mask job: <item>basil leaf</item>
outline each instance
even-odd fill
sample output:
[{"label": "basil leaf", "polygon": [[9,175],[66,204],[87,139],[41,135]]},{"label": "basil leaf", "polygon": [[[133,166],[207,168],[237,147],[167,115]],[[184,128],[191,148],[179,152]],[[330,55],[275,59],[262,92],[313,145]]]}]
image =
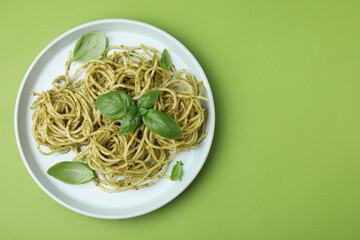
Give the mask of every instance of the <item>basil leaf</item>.
[{"label": "basil leaf", "polygon": [[172,63],[170,57],[169,53],[168,53],[167,49],[164,49],[162,53],[160,61],[161,65],[161,67],[167,71],[170,69]]},{"label": "basil leaf", "polygon": [[127,106],[134,105],[134,102],[132,98],[125,93],[121,91],[114,91],[98,96],[95,102],[95,105],[98,110],[107,118],[111,120],[116,120],[121,118],[126,115],[127,111]]},{"label": "basil leaf", "polygon": [[77,41],[73,51],[73,57],[71,61],[74,61],[85,62],[92,59],[96,58],[102,55],[106,47],[107,43],[107,42],[106,38],[104,34],[99,32],[90,32],[85,34]]},{"label": "basil leaf", "polygon": [[148,111],[149,110],[142,107],[139,107],[139,113],[141,116],[147,113]]},{"label": "basil leaf", "polygon": [[60,162],[54,165],[48,169],[47,173],[53,177],[65,183],[72,184],[80,184],[85,183],[89,181],[93,178],[95,177],[93,170],[86,164],[85,163],[68,161],[63,161],[65,162]]},{"label": "basil leaf", "polygon": [[160,93],[160,90],[154,90],[144,94],[139,98],[138,103],[137,103],[140,108],[149,109],[154,105],[157,100]]},{"label": "basil leaf", "polygon": [[183,163],[181,161],[177,161],[175,165],[173,166],[170,178],[173,182],[174,181],[180,178],[182,171],[182,167]]},{"label": "basil leaf", "polygon": [[176,122],[169,114],[165,113],[159,111],[154,109],[150,109],[146,114],[142,116],[142,119],[145,125],[152,131],[165,138],[170,139],[177,139],[181,137],[182,136],[181,131],[179,126]]},{"label": "basil leaf", "polygon": [[128,110],[126,115],[123,117],[122,122],[120,128],[120,136],[122,136],[128,134],[132,132],[137,128],[141,121],[141,116],[140,116],[138,107],[134,105],[131,105],[127,107]]}]

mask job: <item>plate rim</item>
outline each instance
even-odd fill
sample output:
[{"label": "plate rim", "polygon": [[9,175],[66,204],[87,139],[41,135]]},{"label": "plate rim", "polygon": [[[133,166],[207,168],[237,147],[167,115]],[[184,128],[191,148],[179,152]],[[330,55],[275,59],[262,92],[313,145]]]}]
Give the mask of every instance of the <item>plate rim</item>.
[{"label": "plate rim", "polygon": [[[75,212],[91,217],[105,219],[123,219],[135,217],[149,213],[165,205],[170,202],[182,193],[194,180],[202,168],[209,154],[213,140],[215,129],[215,105],[210,84],[201,66],[197,60],[193,55],[181,42],[171,35],[163,30],[150,24],[134,20],[117,18],[111,18],[109,19],[102,19],[89,22],[79,25],[68,30],[57,37],[53,40],[44,48],[41,51],[32,62],[25,74],[23,78],[17,94],[14,115],[14,124],[17,146],[24,164],[28,172],[40,188],[49,196],[58,203],[67,208]],[[150,208],[135,213],[118,215],[111,215],[91,213],[75,207],[63,201],[54,194],[51,193],[39,180],[32,170],[26,158],[20,140],[20,135],[18,127],[19,121],[20,99],[26,82],[35,65],[50,48],[65,37],[75,32],[85,28],[99,24],[105,24],[107,23],[125,23],[138,25],[154,31],[171,40],[183,50],[195,63],[196,67],[202,76],[201,77],[206,81],[207,85],[206,87],[209,101],[209,108],[214,112],[211,115],[211,119],[213,126],[208,132],[208,136],[210,139],[208,143],[205,147],[204,155],[204,159],[189,179],[187,183],[183,185],[174,193],[169,197]]]}]

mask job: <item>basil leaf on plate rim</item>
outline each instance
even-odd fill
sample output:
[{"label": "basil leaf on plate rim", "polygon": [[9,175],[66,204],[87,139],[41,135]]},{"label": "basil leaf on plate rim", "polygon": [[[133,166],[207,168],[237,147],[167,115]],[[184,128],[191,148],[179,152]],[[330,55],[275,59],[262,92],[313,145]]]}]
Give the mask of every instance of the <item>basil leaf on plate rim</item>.
[{"label": "basil leaf on plate rim", "polygon": [[54,165],[48,169],[47,173],[53,177],[65,183],[76,185],[88,182],[93,178],[95,177],[93,170],[86,164],[81,162],[64,161],[58,163]]},{"label": "basil leaf on plate rim", "polygon": [[175,165],[173,166],[170,178],[173,182],[174,181],[180,178],[182,172],[182,168],[183,164],[181,161],[177,161]]},{"label": "basil leaf on plate rim", "polygon": [[106,36],[102,33],[98,32],[90,32],[85,34],[77,41],[73,51],[73,58],[72,56],[71,62],[75,61],[84,62],[96,58],[100,56],[104,53],[107,44],[107,40]]}]

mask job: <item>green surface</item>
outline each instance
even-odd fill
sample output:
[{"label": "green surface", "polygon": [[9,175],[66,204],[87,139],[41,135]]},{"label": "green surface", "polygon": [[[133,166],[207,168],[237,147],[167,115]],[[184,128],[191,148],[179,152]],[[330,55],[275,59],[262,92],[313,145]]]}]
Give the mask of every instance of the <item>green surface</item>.
[{"label": "green surface", "polygon": [[[34,1],[4,1],[0,9],[0,26],[2,31],[0,39],[1,105],[1,150],[0,239],[232,239],[360,239],[360,146],[360,67],[360,1],[192,1],[86,1],[82,0]],[[175,200],[158,210],[146,215],[126,220],[104,220],[87,217],[71,211],[57,203],[45,194],[30,177],[19,155],[14,136],[13,118],[16,95],[25,72],[39,52],[56,37],[75,26],[91,21],[106,18],[128,18],[152,24],[170,33],[186,45],[199,61],[208,77],[214,94],[216,107],[216,131],[212,149],[205,165],[195,181]]]}]

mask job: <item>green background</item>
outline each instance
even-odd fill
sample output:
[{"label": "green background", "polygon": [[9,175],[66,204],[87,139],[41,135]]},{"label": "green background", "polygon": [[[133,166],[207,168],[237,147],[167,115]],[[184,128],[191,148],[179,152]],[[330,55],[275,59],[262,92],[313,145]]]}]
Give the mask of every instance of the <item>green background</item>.
[{"label": "green background", "polygon": [[[98,1],[78,0],[47,1],[43,0],[21,1],[2,1],[0,13],[1,130],[0,147],[1,151],[0,196],[0,239],[248,239],[360,239],[360,123],[360,27],[360,1],[237,1],[233,0],[201,1],[188,0],[182,1],[139,0],[135,1],[107,0]],[[107,220],[91,218],[68,210],[48,197],[34,182],[23,164],[16,145],[13,120],[16,95],[25,72],[39,52],[58,35],[80,24],[106,18],[125,18],[146,22],[165,30],[183,43],[199,61],[208,77],[215,98],[216,110],[216,131],[211,151],[205,165],[196,179],[180,196],[165,206],[147,215],[125,220]]]}]

